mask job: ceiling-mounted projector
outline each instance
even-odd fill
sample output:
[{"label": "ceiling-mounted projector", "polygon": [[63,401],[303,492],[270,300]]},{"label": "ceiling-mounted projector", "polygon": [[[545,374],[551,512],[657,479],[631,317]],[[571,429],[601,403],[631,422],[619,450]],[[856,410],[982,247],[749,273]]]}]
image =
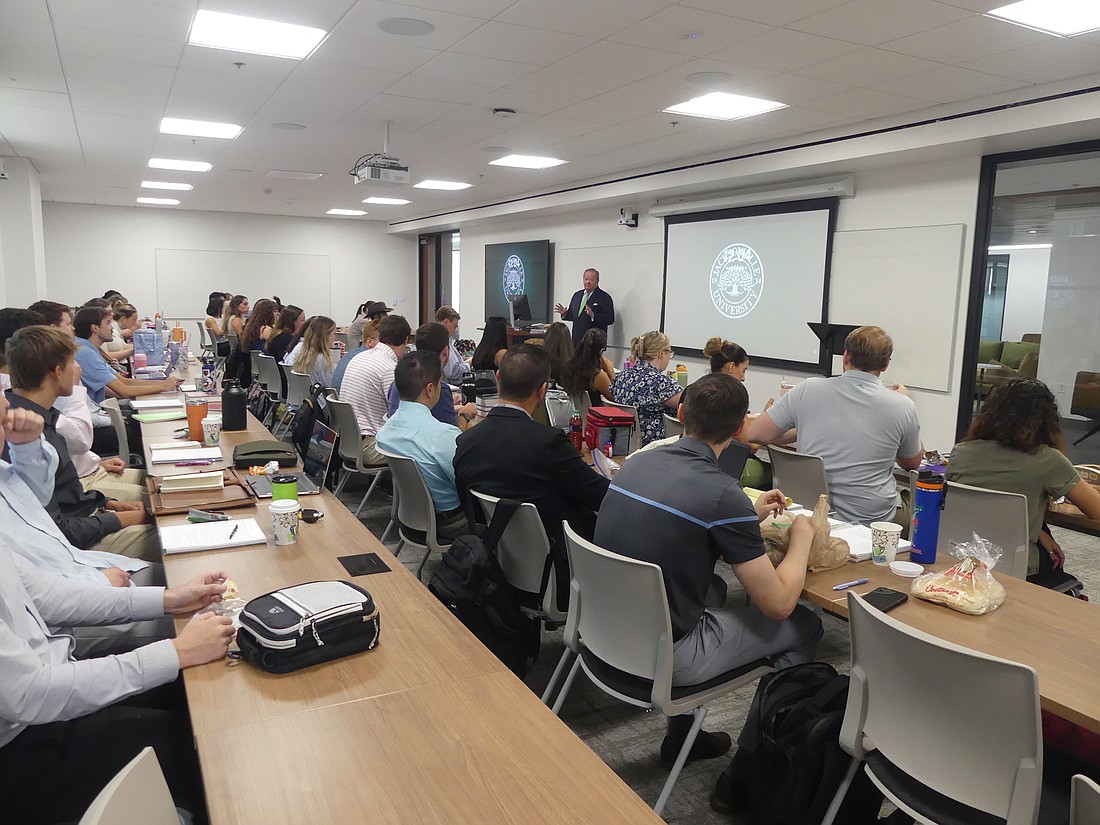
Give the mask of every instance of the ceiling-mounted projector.
[{"label": "ceiling-mounted projector", "polygon": [[401,164],[399,159],[389,154],[389,137],[390,121],[385,121],[385,137],[383,149],[381,153],[365,155],[359,158],[349,173],[354,177],[356,184],[366,182],[400,185],[409,184],[411,179],[408,167]]}]

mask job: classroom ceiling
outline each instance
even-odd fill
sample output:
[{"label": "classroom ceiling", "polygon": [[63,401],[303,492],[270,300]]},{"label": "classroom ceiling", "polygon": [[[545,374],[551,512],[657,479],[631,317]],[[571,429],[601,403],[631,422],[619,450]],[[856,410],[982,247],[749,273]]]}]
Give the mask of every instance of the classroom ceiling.
[{"label": "classroom ceiling", "polygon": [[[745,148],[798,143],[814,132],[856,132],[862,123],[885,118],[916,121],[925,109],[967,111],[992,103],[1028,99],[1050,83],[1084,89],[1100,74],[1100,31],[1063,39],[982,16],[1006,0],[418,0],[414,3],[353,0],[4,0],[0,6],[0,156],[29,157],[40,173],[43,200],[132,206],[141,195],[172,195],[182,202],[177,208],[323,217],[329,208],[367,209],[364,219],[388,221],[435,214],[698,159],[728,157]],[[321,27],[331,34],[308,59],[300,61],[190,46],[185,41],[198,8]],[[386,120],[391,121],[390,152],[411,168],[413,183],[428,177],[475,184],[458,193],[353,183],[348,173],[360,155],[382,151]],[[661,113],[663,108],[716,89],[780,101],[790,107],[752,118],[725,122]],[[159,134],[165,116],[237,123],[245,130],[233,141]],[[507,152],[553,155],[569,163],[542,172],[487,165]],[[147,170],[151,156],[209,161],[214,169],[203,174]],[[406,36],[383,32],[380,21],[405,17],[432,24],[429,34]],[[142,179],[194,183],[194,190],[176,195],[140,189]],[[405,206],[361,205],[371,195],[410,199]],[[322,173],[317,180],[294,180],[267,174],[277,171]]]}]

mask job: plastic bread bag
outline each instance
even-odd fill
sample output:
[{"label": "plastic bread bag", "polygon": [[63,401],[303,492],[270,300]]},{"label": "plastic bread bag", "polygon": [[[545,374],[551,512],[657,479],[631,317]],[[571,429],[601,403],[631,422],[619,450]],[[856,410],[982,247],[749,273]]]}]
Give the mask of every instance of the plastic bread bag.
[{"label": "plastic bread bag", "polygon": [[961,560],[946,571],[924,574],[915,579],[910,592],[917,598],[944,605],[957,611],[973,615],[984,614],[999,607],[1006,598],[1004,587],[993,577],[991,571],[1002,555],[1002,549],[974,533],[972,541],[956,545],[952,553]]},{"label": "plastic bread bag", "polygon": [[[814,509],[811,519],[815,529],[808,560],[808,570],[815,572],[833,569],[847,563],[851,549],[844,539],[831,536],[828,518],[829,504],[827,495],[821,495]],[[788,550],[790,540],[789,531],[791,519],[785,515],[778,518],[769,517],[760,527],[767,554],[774,565],[778,566]]]}]

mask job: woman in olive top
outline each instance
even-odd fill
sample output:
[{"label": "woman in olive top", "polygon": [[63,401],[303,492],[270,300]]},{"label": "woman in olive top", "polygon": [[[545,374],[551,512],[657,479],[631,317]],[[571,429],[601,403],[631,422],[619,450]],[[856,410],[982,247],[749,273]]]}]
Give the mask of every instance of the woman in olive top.
[{"label": "woman in olive top", "polygon": [[1032,378],[1015,378],[993,389],[964,439],[953,447],[947,470],[947,480],[991,489],[1024,494],[1028,503],[1029,537],[1031,544],[1027,574],[1041,584],[1043,576],[1063,564],[1064,554],[1043,523],[1049,501],[1064,496],[1089,518],[1100,519],[1100,493],[1080,478],[1069,459],[1060,451],[1064,444],[1057,402],[1045,384]]}]

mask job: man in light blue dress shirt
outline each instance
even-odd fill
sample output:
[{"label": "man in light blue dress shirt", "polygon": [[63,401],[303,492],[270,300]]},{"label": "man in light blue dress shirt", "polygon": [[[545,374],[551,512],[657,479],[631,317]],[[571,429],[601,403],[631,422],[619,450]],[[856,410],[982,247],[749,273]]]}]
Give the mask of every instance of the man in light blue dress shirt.
[{"label": "man in light blue dress shirt", "polygon": [[459,429],[455,426],[441,422],[432,416],[431,409],[439,399],[442,373],[439,353],[419,350],[403,357],[395,367],[394,382],[401,399],[397,409],[378,432],[377,444],[383,450],[413,459],[417,464],[431,495],[437,514],[437,533],[441,538],[450,539],[467,532],[467,522],[456,487],[453,463]]}]

